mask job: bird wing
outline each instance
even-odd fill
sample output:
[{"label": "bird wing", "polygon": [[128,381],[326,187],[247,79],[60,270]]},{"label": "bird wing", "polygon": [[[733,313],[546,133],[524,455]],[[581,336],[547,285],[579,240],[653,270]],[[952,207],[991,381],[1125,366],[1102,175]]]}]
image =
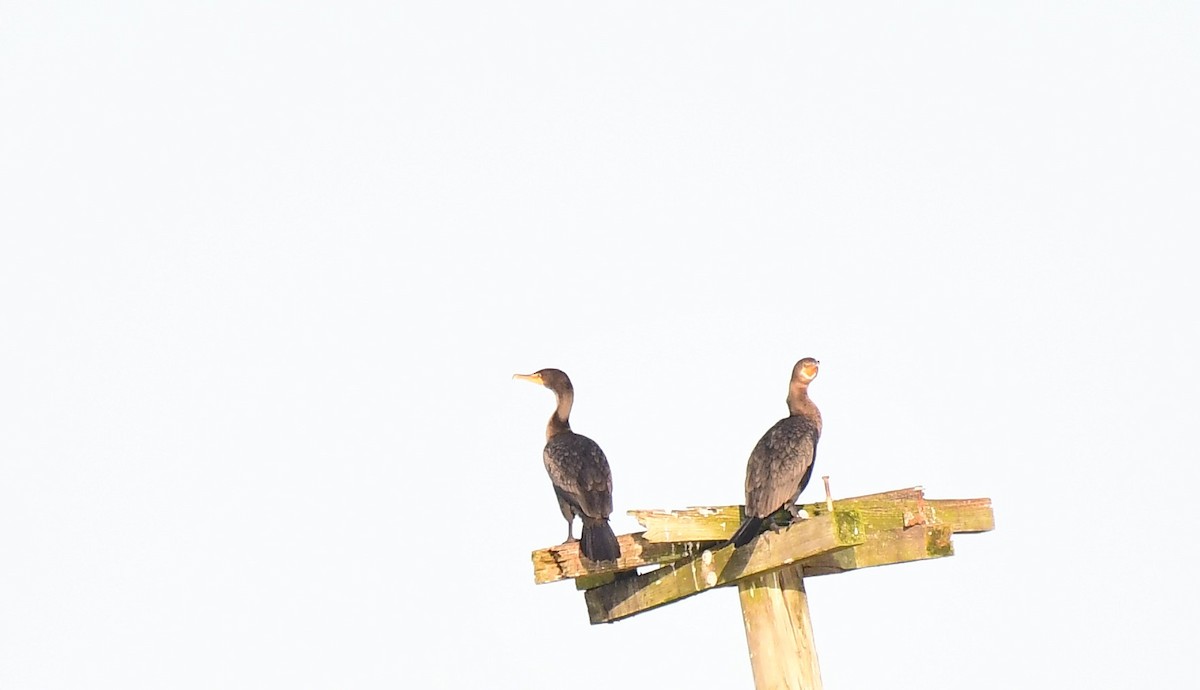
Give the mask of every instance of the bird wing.
[{"label": "bird wing", "polygon": [[801,484],[813,465],[819,433],[810,422],[800,417],[788,417],[777,423],[763,435],[752,452],[747,464],[746,487],[746,514],[755,517],[766,517],[793,500],[801,489]]},{"label": "bird wing", "polygon": [[547,472],[558,494],[585,516],[595,518],[606,518],[612,513],[612,483],[610,467],[604,453],[594,441],[579,434],[565,433],[552,437],[544,449],[544,460]]}]

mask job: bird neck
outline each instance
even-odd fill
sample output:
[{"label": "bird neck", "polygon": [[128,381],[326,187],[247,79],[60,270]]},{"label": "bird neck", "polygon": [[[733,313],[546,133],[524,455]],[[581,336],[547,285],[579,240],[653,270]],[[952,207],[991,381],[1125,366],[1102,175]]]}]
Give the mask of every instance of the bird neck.
[{"label": "bird neck", "polygon": [[554,436],[571,430],[569,422],[569,417],[573,404],[573,394],[570,392],[556,392],[557,406],[555,411],[550,418],[546,430],[546,436],[548,440]]},{"label": "bird neck", "polygon": [[793,416],[815,416],[819,417],[819,411],[808,395],[807,385],[801,384],[792,384],[789,389],[789,393],[787,397],[787,402],[789,413]]}]

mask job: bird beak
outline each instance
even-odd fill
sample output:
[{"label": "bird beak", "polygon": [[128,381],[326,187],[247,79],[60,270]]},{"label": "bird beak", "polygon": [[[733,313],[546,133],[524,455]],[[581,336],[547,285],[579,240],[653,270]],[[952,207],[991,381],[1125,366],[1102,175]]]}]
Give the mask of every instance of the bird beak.
[{"label": "bird beak", "polygon": [[524,374],[514,374],[512,378],[515,380],[523,380],[532,382],[540,385],[544,384],[540,375],[535,373],[526,375]]}]

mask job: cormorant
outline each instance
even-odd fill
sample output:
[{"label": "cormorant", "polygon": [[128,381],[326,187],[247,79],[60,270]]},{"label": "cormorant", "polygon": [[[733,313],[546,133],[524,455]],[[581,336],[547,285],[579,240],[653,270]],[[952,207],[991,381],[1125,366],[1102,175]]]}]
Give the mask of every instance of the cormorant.
[{"label": "cormorant", "polygon": [[792,510],[797,499],[810,480],[822,425],[820,412],[808,395],[808,384],[818,375],[819,361],[807,356],[795,364],[792,372],[787,400],[789,415],[772,426],[757,443],[748,460],[745,487],[745,511],[747,518],[740,526],[730,541],[738,547],[748,543],[757,535],[764,520],[782,507]]},{"label": "cormorant", "polygon": [[546,470],[551,480],[563,516],[568,524],[567,544],[576,540],[572,535],[573,518],[577,515],[581,520],[580,552],[591,561],[611,561],[620,557],[620,547],[608,521],[612,508],[612,483],[610,467],[603,451],[593,440],[570,430],[569,416],[573,403],[573,387],[567,375],[559,369],[547,368],[528,375],[515,374],[513,378],[535,382],[553,391],[558,404],[546,427],[546,443],[543,455]]}]

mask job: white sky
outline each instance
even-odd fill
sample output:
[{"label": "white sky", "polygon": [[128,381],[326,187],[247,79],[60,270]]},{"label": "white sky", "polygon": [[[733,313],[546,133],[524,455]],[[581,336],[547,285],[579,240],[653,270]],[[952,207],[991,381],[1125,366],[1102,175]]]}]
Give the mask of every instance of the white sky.
[{"label": "white sky", "polygon": [[1200,178],[1200,8],[1189,2],[628,3],[0,2],[0,688],[432,688],[609,689],[621,684],[752,688],[736,593],[723,589],[610,626],[589,626],[582,596],[569,584],[533,586],[529,551],[562,540],[563,524],[539,457],[552,395],[509,376],[556,365],[576,382],[575,428],[600,442],[613,465],[617,531],[636,530],[627,509],[739,503],[746,456],[762,432],[782,415],[790,366],[805,354],[823,361],[812,392],[826,420],[817,466],[840,497],[922,484],[932,498],[992,497],[998,530],[956,538],[956,557],[809,581],[822,672],[828,688],[1194,687],[1198,607],[1191,522],[1197,479],[1197,183]]}]

